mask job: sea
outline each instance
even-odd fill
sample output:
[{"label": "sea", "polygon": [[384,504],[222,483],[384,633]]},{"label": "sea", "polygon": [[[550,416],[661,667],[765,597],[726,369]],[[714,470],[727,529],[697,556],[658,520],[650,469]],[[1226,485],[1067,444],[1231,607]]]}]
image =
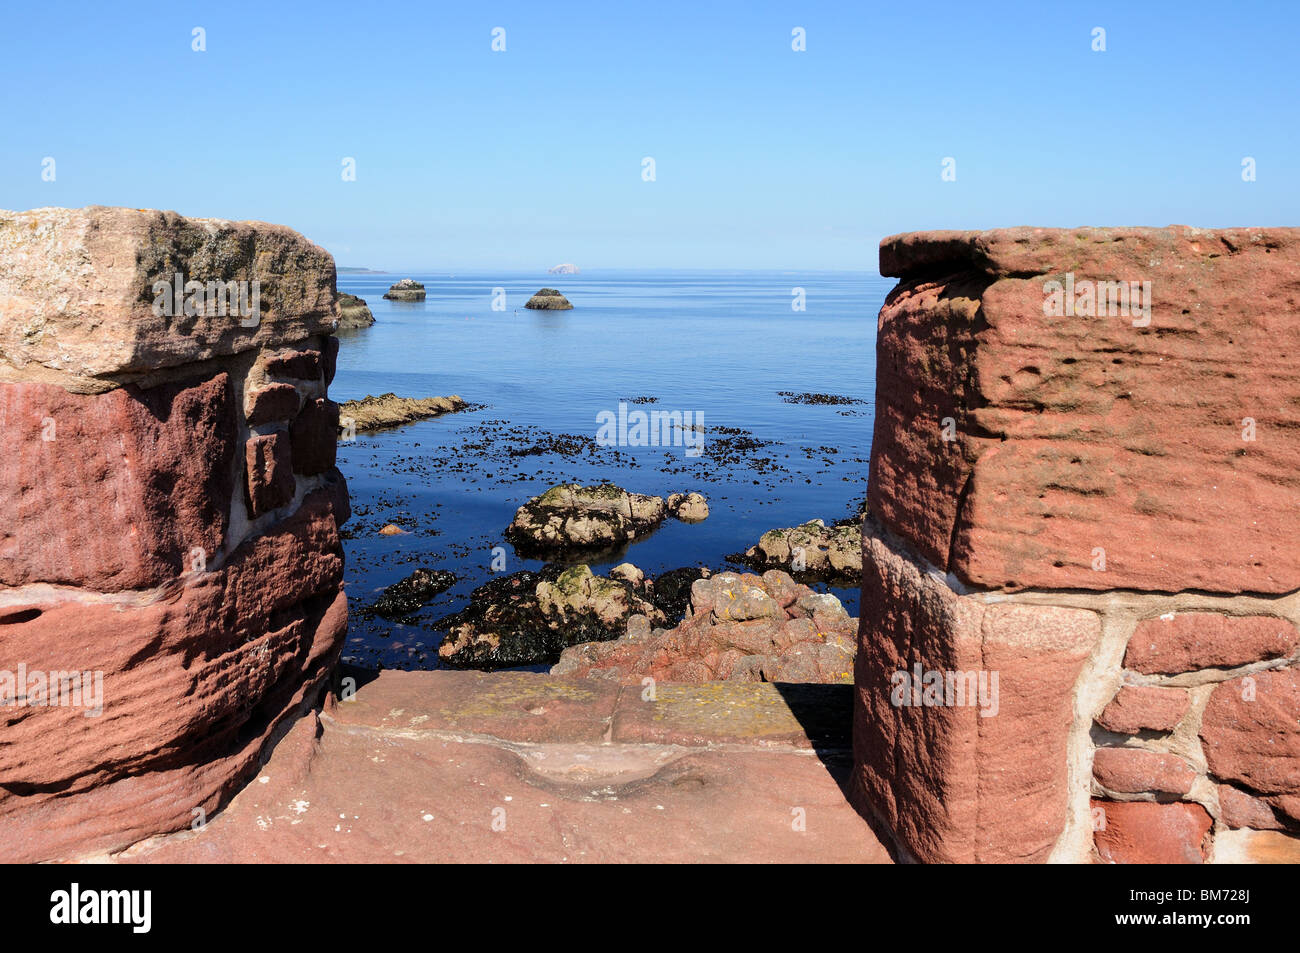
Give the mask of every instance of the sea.
[{"label": "sea", "polygon": [[[537,272],[411,273],[340,273],[338,289],[364,298],[377,320],[370,328],[343,332],[332,396],[338,402],[391,392],[407,398],[459,394],[471,409],[339,442],[338,465],[348,481],[355,516],[344,528],[350,621],[345,660],[370,668],[438,668],[439,621],[466,606],[474,589],[501,573],[542,567],[542,561],[519,558],[503,536],[517,508],[555,484],[611,482],[638,494],[700,491],[710,503],[708,520],[690,524],[669,519],[654,533],[588,564],[596,573],[629,561],[651,576],[680,566],[738,569],[728,558],[753,546],[767,529],[851,517],[865,498],[874,408],[876,315],[894,282],[871,273],[811,272],[591,270],[568,276]],[[421,567],[455,572],[457,585],[399,623],[362,613],[388,586]],[[558,288],[574,306],[570,311],[532,311],[523,305],[541,287]],[[425,302],[392,302],[381,296],[400,277],[424,283]],[[635,424],[635,411],[664,413],[651,446],[634,427],[607,426],[621,416]],[[857,590],[817,585],[839,597],[856,616]],[[805,394],[831,395],[835,403],[808,403]],[[389,522],[404,529],[401,535],[379,534]]]}]

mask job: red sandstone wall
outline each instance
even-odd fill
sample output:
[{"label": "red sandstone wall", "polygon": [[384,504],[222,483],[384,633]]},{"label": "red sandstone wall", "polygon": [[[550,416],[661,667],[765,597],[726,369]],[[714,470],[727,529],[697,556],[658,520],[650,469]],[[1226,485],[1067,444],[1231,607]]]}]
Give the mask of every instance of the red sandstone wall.
[{"label": "red sandstone wall", "polygon": [[[881,243],[881,272],[901,278],[879,317],[877,389],[857,678],[855,801],[890,827],[906,857],[938,861],[1069,860],[1189,862],[1300,857],[1300,420],[1300,229],[1207,229],[1012,230],[905,234]],[[986,717],[970,706],[895,704],[890,680],[919,663],[924,671],[976,671],[999,674],[998,714]],[[1066,281],[1150,283],[1149,311],[1051,313],[1051,281]]]},{"label": "red sandstone wall", "polygon": [[[316,700],[341,647],[347,619],[339,525],[349,516],[346,487],[334,466],[337,408],[326,395],[336,353],[334,263],[327,253],[287,229],[255,223],[186,220],[171,213],[95,208],[0,214],[0,427],[7,449],[0,463],[0,671],[101,673],[103,709],[0,698],[0,861],[61,859],[121,848],[150,835],[187,827],[212,812],[250,776],[281,731]],[[153,283],[180,271],[193,280],[257,280],[262,293],[259,321],[244,327],[236,316],[155,315]]]}]

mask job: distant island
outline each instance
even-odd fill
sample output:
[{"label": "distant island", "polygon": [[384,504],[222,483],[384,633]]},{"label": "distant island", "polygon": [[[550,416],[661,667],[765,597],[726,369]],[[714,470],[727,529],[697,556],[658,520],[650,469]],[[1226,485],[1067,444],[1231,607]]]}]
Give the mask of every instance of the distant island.
[{"label": "distant island", "polygon": [[336,273],[359,274],[388,274],[384,271],[361,267],[345,266],[336,266]]},{"label": "distant island", "polygon": [[564,275],[579,274],[580,270],[575,264],[569,263],[564,263],[552,267],[547,270],[547,274],[560,274]]}]

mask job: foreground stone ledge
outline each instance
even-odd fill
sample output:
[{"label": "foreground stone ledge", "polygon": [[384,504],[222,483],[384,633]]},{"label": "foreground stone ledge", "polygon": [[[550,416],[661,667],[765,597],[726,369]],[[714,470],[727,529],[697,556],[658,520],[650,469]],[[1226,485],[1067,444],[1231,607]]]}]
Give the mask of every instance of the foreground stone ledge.
[{"label": "foreground stone ledge", "polygon": [[[1175,226],[1162,229],[1012,229],[973,233],[917,233],[886,238],[881,247],[881,273],[902,278],[879,313],[877,402],[869,497],[871,512],[931,563],[981,587],[1282,593],[1300,588],[1300,548],[1293,543],[1300,516],[1300,373],[1300,229],[1198,229]],[[1150,282],[1149,321],[1139,314],[1058,317],[1045,315],[1046,281]]]},{"label": "foreground stone ledge", "polygon": [[[889,863],[889,853],[843,797],[844,764],[803,747],[765,745],[742,730],[746,716],[699,745],[685,746],[636,741],[591,741],[576,725],[607,725],[620,688],[543,675],[446,671],[361,673],[345,667],[342,676],[358,678],[353,701],[336,701],[319,720],[301,719],[258,774],[206,828],[143,841],[109,858],[132,863],[210,862],[405,863],[451,862],[608,863]],[[688,694],[657,702],[671,708],[699,708],[719,729],[730,721],[727,710],[767,708],[771,685],[730,686],[726,702],[712,701],[694,685]],[[736,706],[741,694],[752,696],[753,704]],[[551,725],[539,733],[520,725]]]},{"label": "foreground stone ledge", "polygon": [[[185,218],[173,212],[92,206],[80,209],[43,208],[24,212],[0,212],[0,364],[21,371],[42,368],[79,378],[150,374],[164,369],[333,332],[338,319],[333,256],[289,228],[264,223]],[[154,314],[154,282],[173,282],[177,272],[187,281],[260,282],[260,317],[256,327],[241,327],[239,316],[186,315],[178,302],[172,316]]]}]

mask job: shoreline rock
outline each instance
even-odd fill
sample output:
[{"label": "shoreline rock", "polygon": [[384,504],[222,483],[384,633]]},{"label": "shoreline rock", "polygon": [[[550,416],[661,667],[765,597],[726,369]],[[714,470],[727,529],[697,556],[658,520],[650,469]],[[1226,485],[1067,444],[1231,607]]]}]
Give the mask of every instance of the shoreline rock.
[{"label": "shoreline rock", "polygon": [[339,406],[340,420],[350,419],[357,433],[392,428],[466,409],[470,405],[457,395],[443,397],[413,398],[399,397],[391,392],[376,397],[369,395],[360,400],[347,401]]},{"label": "shoreline rock", "polygon": [[383,298],[396,301],[416,302],[425,300],[426,294],[424,285],[411,279],[402,279],[392,285],[388,291],[384,294]]},{"label": "shoreline rock", "polygon": [[852,682],[858,624],[833,595],[817,593],[780,570],[770,570],[762,575],[721,573],[697,580],[690,587],[690,613],[674,628],[652,628],[653,620],[643,615],[629,617],[624,637],[614,640],[584,643],[565,648],[551,675],[612,679],[624,684],[638,684],[647,676],[657,681],[698,682],[715,680],[844,683]]},{"label": "shoreline rock", "polygon": [[525,307],[534,310],[570,310],[574,307],[557,289],[542,288],[526,302]]}]

